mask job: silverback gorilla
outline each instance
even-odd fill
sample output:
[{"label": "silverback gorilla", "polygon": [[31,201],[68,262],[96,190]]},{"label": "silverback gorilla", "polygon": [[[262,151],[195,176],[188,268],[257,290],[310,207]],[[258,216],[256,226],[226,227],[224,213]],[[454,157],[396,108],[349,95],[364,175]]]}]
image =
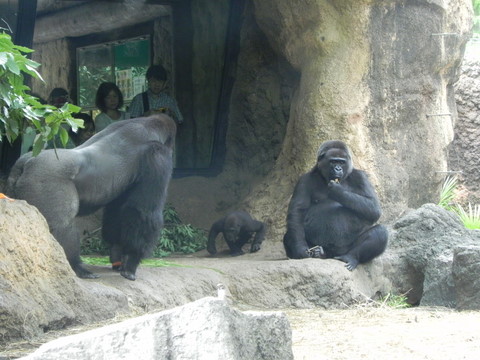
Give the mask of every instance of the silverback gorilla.
[{"label": "silverback gorilla", "polygon": [[323,142],[318,151],[316,165],[312,170],[301,177],[296,185],[288,208],[287,223],[287,229],[284,239],[284,247],[289,258],[298,259],[310,257],[329,258],[334,258],[345,262],[348,270],[353,271],[358,264],[367,262],[383,253],[387,245],[388,233],[385,227],[381,225],[374,225],[381,215],[381,209],[374,189],[364,172],[353,168],[350,151],[344,142],[336,140]]},{"label": "silverback gorilla", "polygon": [[[43,150],[36,158],[27,153],[19,159],[11,170],[7,185],[7,193],[14,198],[22,199],[37,207],[47,220],[51,233],[64,248],[68,261],[77,275],[82,278],[93,278],[97,277],[82,266],[80,255],[80,234],[76,224],[77,217],[90,214],[105,206],[102,230],[104,238],[111,246],[111,258],[126,279],[135,280],[135,273],[141,259],[148,255],[163,226],[163,210],[166,194],[172,171],[172,154],[175,140],[176,126],[173,120],[164,114],[150,117],[120,121],[111,125],[92,137],[79,147],[72,149]],[[123,260],[123,266],[118,264]]]},{"label": "silverback gorilla", "polygon": [[235,211],[216,221],[211,227],[209,234],[207,246],[207,251],[213,255],[217,252],[215,244],[215,240],[218,234],[222,232],[225,240],[230,249],[232,256],[244,255],[242,248],[252,236],[255,232],[255,236],[251,246],[250,253],[257,252],[260,248],[265,236],[266,228],[264,223],[253,219],[246,211]]}]

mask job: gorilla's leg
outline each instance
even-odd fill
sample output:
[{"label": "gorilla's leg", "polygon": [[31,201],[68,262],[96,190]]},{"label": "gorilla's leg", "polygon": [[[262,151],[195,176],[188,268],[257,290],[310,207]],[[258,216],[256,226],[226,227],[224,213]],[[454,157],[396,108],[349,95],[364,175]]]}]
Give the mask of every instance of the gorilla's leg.
[{"label": "gorilla's leg", "polygon": [[346,263],[345,267],[352,272],[356,268],[359,263],[366,263],[383,253],[386,248],[388,240],[388,231],[383,225],[375,225],[360,235],[354,247],[347,253],[343,255],[334,257]]},{"label": "gorilla's leg", "polygon": [[119,243],[121,238],[121,224],[119,224],[120,219],[120,207],[121,205],[117,199],[104,208],[102,223],[102,239],[109,244],[110,250],[110,263],[111,261],[113,271],[118,271],[122,270],[123,260],[123,246]]},{"label": "gorilla's leg", "polygon": [[283,242],[287,257],[291,259],[301,259],[310,257],[309,250],[310,246],[304,241],[295,241],[288,231],[284,236]]},{"label": "gorilla's leg", "polygon": [[[28,175],[20,178],[15,185],[16,195],[25,200],[30,204],[37,207],[47,221],[51,233],[63,248],[67,258],[72,268],[79,278],[97,278],[98,276],[83,268],[80,257],[80,241],[81,237],[75,219],[79,210],[79,199],[77,191],[73,183],[70,178],[70,168],[66,169],[67,174],[66,178],[58,177],[52,177],[51,172],[48,161],[41,162],[40,159],[38,164],[34,163],[35,165]],[[55,165],[57,160],[53,159]]]},{"label": "gorilla's leg", "polygon": [[131,252],[126,256],[125,257],[125,262],[121,271],[121,275],[127,279],[130,280],[135,280],[136,278],[136,271],[143,257],[143,254],[138,252]]},{"label": "gorilla's leg", "polygon": [[245,254],[242,248],[249,240],[252,236],[252,234],[248,232],[246,232],[240,231],[237,241],[234,244],[233,248],[229,245],[232,251],[231,250],[231,255],[233,256],[237,256]]},{"label": "gorilla's leg", "polygon": [[120,271],[123,270],[123,264],[125,263],[126,259],[124,259],[123,252],[123,248],[121,245],[117,244],[112,244],[110,248],[110,261],[112,265],[112,270],[116,271]]},{"label": "gorilla's leg", "polygon": [[236,242],[233,242],[226,240],[226,242],[230,249],[230,252],[231,256],[239,256],[244,255],[244,253],[242,249],[238,245]]},{"label": "gorilla's leg", "polygon": [[80,232],[77,227],[75,219],[71,223],[65,227],[57,227],[54,229],[52,229],[52,234],[62,246],[65,252],[67,258],[72,268],[75,272],[78,277],[87,279],[91,279],[98,278],[98,275],[92,273],[84,268],[81,261],[80,256]]},{"label": "gorilla's leg", "polygon": [[[124,254],[123,259],[123,265],[121,271],[122,276],[130,280],[136,280],[136,271],[142,259],[143,259],[151,255],[156,244],[156,240],[160,235],[160,231],[155,227],[150,229],[148,225],[145,225],[144,232],[140,231],[129,232],[128,230],[123,233],[128,235],[126,239],[133,239],[129,242],[124,244],[123,250]],[[163,223],[163,220],[155,222],[159,224]]]},{"label": "gorilla's leg", "polygon": [[230,252],[231,256],[239,256],[245,254],[242,250],[242,246],[245,244],[248,239],[248,238],[245,240],[241,233],[239,234],[235,231],[236,232],[229,231],[231,232],[224,232],[224,237],[226,242],[230,249]]}]

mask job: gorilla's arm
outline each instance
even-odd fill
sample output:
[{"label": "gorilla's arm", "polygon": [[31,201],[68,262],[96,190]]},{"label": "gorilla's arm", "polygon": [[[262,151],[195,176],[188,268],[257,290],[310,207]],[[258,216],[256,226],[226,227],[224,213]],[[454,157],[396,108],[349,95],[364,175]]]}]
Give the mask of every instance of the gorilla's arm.
[{"label": "gorilla's arm", "polygon": [[253,242],[252,241],[250,252],[256,252],[260,250],[261,246],[262,243],[265,237],[266,229],[266,227],[264,223],[259,221],[253,220],[251,223],[251,231],[255,232],[255,236]]},{"label": "gorilla's arm", "polygon": [[338,202],[353,211],[360,217],[374,223],[381,217],[381,208],[375,191],[368,179],[366,174],[362,171],[354,169],[350,175],[345,181],[345,184],[332,181],[328,184],[329,193],[328,194],[329,198]]},{"label": "gorilla's arm", "polygon": [[289,204],[287,218],[287,231],[284,237],[284,244],[287,250],[287,256],[291,258],[304,258],[309,257],[308,252],[309,247],[305,239],[304,220],[307,212],[311,205],[311,195],[313,191],[313,187],[312,180],[313,174],[310,172],[301,177],[296,185],[291,199]]},{"label": "gorilla's arm", "polygon": [[215,242],[215,240],[219,233],[223,231],[224,229],[224,222],[225,218],[222,218],[214,223],[211,227],[209,233],[207,245],[207,250],[210,254],[215,255],[217,252]]}]

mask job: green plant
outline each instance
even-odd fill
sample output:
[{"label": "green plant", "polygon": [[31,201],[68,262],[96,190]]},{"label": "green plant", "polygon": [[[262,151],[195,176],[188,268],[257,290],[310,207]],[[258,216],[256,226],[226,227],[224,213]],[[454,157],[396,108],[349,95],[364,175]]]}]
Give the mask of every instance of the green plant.
[{"label": "green plant", "polygon": [[462,222],[466,228],[471,229],[480,229],[480,205],[473,205],[473,207],[471,203],[468,203],[468,211],[462,206],[457,203],[453,209],[459,216]]},{"label": "green plant", "polygon": [[[110,266],[111,264],[108,256],[82,256],[81,259],[85,264],[101,266]],[[142,265],[154,267],[182,267],[182,265],[173,263],[165,260],[159,259],[142,259]]]},{"label": "green plant", "polygon": [[455,199],[455,190],[457,189],[458,181],[457,176],[447,176],[442,186],[440,194],[440,199],[438,205],[448,210],[451,210],[453,203]]},{"label": "green plant", "polygon": [[407,308],[411,307],[411,305],[407,302],[408,300],[406,294],[397,295],[395,294],[388,293],[386,296],[382,297],[379,301],[382,306],[386,306],[386,307],[398,309]]},{"label": "green plant", "polygon": [[98,229],[88,233],[86,237],[82,239],[81,246],[81,255],[109,255],[109,248],[107,244],[103,241],[100,235],[100,230],[102,229]]},{"label": "green plant", "polygon": [[[182,253],[186,254],[198,251],[206,247],[206,234],[204,230],[196,228],[189,224],[183,224],[176,211],[173,206],[167,204],[164,210],[164,218],[165,224],[160,237],[151,256],[156,257],[164,257],[174,253]],[[102,240],[98,229],[87,235],[82,241],[81,250],[81,255],[109,255],[109,250],[108,245]]]},{"label": "green plant", "polygon": [[58,109],[54,106],[41,104],[36,97],[29,94],[30,88],[25,85],[25,75],[44,81],[37,70],[40,64],[27,58],[24,54],[32,53],[32,49],[16,45],[12,41],[11,36],[2,31],[0,36],[0,142],[4,136],[11,144],[19,136],[26,132],[34,131],[39,135],[33,145],[33,154],[37,155],[48,141],[54,139],[57,134],[60,136],[61,142],[65,146],[68,140],[68,130],[61,125],[66,124],[76,132],[79,127],[83,127],[83,121],[72,117],[71,113],[80,111],[79,107],[67,103],[62,108]]},{"label": "green plant", "polygon": [[177,212],[172,205],[167,204],[164,211],[164,217],[165,225],[156,247],[152,256],[159,257],[166,256],[172,253],[192,253],[200,250],[206,248],[206,234],[204,230],[196,228],[189,224],[183,224],[180,219]]},{"label": "green plant", "polygon": [[473,32],[477,34],[479,34],[480,32],[480,0],[472,0],[473,8],[474,12],[473,23]]},{"label": "green plant", "polygon": [[442,207],[447,210],[455,212],[460,218],[465,227],[471,229],[480,229],[480,205],[473,205],[469,202],[467,210],[460,204],[455,202],[455,195],[458,185],[458,181],[457,177],[453,176],[448,176],[443,183],[442,188],[440,194],[440,199],[438,205]]}]

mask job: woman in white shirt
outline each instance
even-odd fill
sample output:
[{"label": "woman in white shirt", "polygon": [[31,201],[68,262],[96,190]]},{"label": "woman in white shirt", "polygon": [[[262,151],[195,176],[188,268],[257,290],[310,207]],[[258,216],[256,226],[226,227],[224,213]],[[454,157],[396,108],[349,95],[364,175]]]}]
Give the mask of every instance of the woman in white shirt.
[{"label": "woman in white shirt", "polygon": [[116,84],[109,82],[104,82],[98,88],[96,96],[96,105],[101,112],[101,113],[96,116],[95,121],[95,128],[97,133],[102,130],[112,123],[119,120],[124,120],[130,118],[129,114],[118,109],[123,106],[123,96],[120,90]]}]

